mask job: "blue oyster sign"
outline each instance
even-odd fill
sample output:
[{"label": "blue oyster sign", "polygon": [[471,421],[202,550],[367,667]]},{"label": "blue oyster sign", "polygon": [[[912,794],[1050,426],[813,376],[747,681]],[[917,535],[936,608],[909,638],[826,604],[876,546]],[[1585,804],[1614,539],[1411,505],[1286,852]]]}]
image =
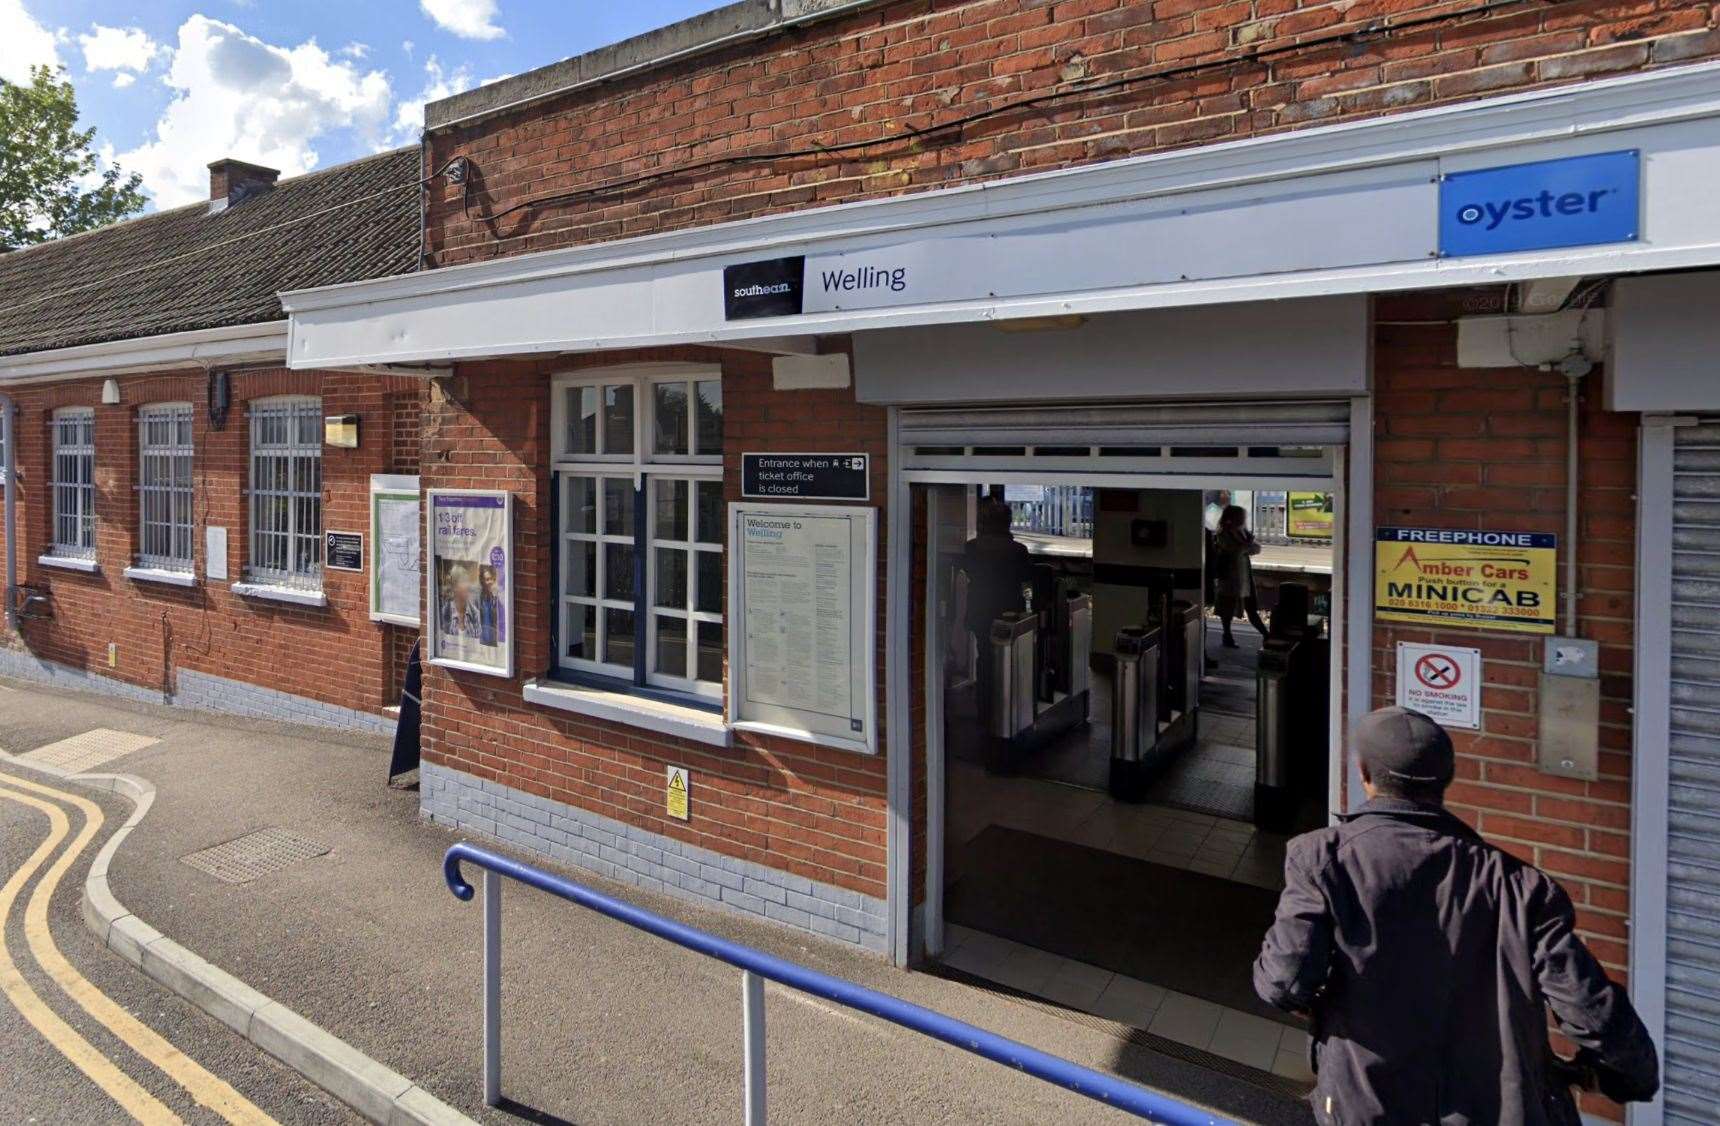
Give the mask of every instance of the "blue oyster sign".
[{"label": "blue oyster sign", "polygon": [[1641,164],[1638,150],[1627,150],[1452,173],[1440,179],[1439,253],[1443,256],[1467,256],[1634,241],[1639,238]]}]

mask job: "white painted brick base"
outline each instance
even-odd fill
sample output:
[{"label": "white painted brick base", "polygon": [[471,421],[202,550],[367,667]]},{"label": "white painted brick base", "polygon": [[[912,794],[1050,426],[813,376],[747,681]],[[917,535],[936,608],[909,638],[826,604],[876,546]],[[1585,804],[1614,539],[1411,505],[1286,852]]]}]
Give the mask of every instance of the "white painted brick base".
[{"label": "white painted brick base", "polygon": [[544,857],[587,869],[611,880],[779,922],[813,934],[882,954],[887,948],[886,928],[887,909],[885,901],[701,848],[574,807],[426,762],[420,769],[421,813],[437,823],[491,837]]}]

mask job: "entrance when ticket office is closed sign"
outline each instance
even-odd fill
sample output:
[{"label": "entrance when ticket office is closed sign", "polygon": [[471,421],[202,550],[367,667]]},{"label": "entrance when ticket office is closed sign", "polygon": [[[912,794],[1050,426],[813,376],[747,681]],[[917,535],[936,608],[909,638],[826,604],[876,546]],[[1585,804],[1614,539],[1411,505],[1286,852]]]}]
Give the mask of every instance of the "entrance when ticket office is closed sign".
[{"label": "entrance when ticket office is closed sign", "polygon": [[1387,527],[1376,530],[1376,619],[1447,628],[1466,628],[1551,634],[1556,625],[1556,536],[1549,533],[1429,528]]}]

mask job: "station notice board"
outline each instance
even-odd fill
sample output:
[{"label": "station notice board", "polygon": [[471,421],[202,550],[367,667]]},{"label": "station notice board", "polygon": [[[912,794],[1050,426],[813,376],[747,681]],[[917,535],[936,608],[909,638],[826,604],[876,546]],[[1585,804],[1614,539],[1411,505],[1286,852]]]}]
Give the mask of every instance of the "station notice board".
[{"label": "station notice board", "polygon": [[874,642],[876,634],[876,511],[869,507],[738,503],[731,505],[730,638],[730,722],[735,726],[867,753],[877,750]]}]

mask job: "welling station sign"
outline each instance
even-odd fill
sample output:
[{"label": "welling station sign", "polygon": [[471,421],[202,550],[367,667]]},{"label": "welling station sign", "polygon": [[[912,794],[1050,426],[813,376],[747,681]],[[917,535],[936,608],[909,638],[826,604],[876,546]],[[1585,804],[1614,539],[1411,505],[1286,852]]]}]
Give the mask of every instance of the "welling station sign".
[{"label": "welling station sign", "polygon": [[1437,193],[1426,179],[1402,178],[1359,192],[1336,187],[1290,199],[1265,197],[1233,206],[1220,233],[1208,208],[1157,209],[1082,223],[1066,217],[1004,232],[976,231],[847,251],[791,256],[727,265],[723,270],[724,319],[728,321],[1033,295],[1073,288],[1091,290],[1283,271],[1287,264],[1261,257],[1276,232],[1303,232],[1296,256],[1322,256],[1326,266],[1375,264],[1397,260],[1464,257],[1636,241],[1641,237],[1641,151],[1633,149],[1447,173],[1438,178]]}]

